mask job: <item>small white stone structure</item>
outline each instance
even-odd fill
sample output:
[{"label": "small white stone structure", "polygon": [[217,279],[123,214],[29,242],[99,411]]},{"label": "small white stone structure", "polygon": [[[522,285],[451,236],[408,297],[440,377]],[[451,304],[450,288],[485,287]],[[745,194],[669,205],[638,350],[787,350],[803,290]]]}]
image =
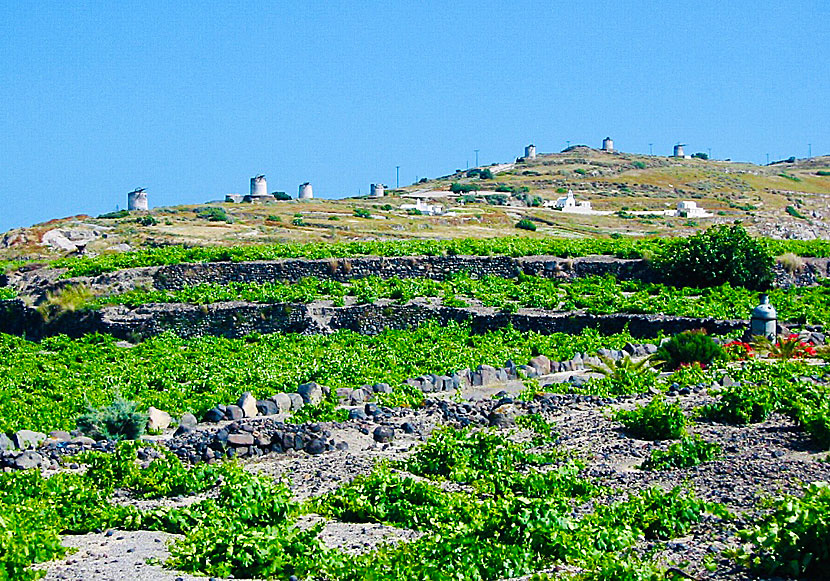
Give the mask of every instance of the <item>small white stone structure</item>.
[{"label": "small white stone structure", "polygon": [[241,194],[237,194],[233,193],[234,194],[226,194],[225,198],[225,202],[230,203],[242,203],[245,197]]},{"label": "small white stone structure", "polygon": [[444,214],[444,208],[440,205],[432,205],[425,202],[424,200],[418,199],[415,204],[404,204],[400,206],[400,209],[405,211],[410,210],[416,210],[425,215],[439,215]]},{"label": "small white stone structure", "polygon": [[609,137],[607,137],[603,140],[602,145],[602,150],[608,152],[614,152],[614,147],[613,140]]},{"label": "small white stone structure", "polygon": [[686,144],[678,144],[674,146],[673,151],[673,157],[680,158],[687,158],[686,153],[685,155],[684,145]]},{"label": "small white stone structure", "polygon": [[567,213],[585,213],[583,214],[593,213],[590,201],[577,202],[572,191],[570,189],[566,196],[559,197],[553,202],[545,202],[545,206]]},{"label": "small white stone structure", "polygon": [[385,193],[385,185],[380,183],[376,184],[374,183],[370,185],[370,197],[375,198],[379,198],[384,197]]},{"label": "small white stone structure", "polygon": [[313,199],[313,191],[312,186],[309,182],[305,182],[299,186],[298,199]]},{"label": "small white stone structure", "polygon": [[148,204],[148,199],[146,191],[144,188],[138,188],[133,191],[128,193],[128,202],[127,209],[131,211],[136,210],[142,210],[146,211],[149,209]]},{"label": "small white stone structure", "polygon": [[675,215],[678,216],[690,218],[712,217],[712,214],[705,211],[704,209],[697,206],[696,202],[692,201],[682,201],[677,204]]},{"label": "small white stone structure", "polygon": [[266,179],[264,175],[258,175],[250,179],[250,195],[253,199],[253,197],[268,196],[267,188],[267,184]]},{"label": "small white stone structure", "polygon": [[537,155],[536,148],[535,144],[531,144],[525,147],[524,159],[535,159]]}]

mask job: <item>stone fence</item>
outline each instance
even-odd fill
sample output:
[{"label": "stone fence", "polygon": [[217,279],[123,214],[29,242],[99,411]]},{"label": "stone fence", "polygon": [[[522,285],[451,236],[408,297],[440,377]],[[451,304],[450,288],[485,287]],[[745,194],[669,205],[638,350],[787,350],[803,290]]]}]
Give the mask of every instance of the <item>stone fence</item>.
[{"label": "stone fence", "polygon": [[[13,286],[23,295],[31,296],[36,302],[69,285],[86,285],[97,293],[119,293],[138,288],[153,288],[161,290],[177,290],[205,283],[227,284],[231,282],[260,283],[279,281],[295,282],[307,276],[346,282],[370,276],[409,278],[426,278],[442,280],[451,275],[465,273],[475,278],[491,275],[506,278],[516,278],[523,274],[567,281],[593,275],[612,275],[621,280],[657,281],[657,276],[647,261],[639,259],[620,259],[608,256],[594,256],[571,258],[547,256],[512,257],[506,256],[416,256],[412,257],[367,257],[311,260],[307,259],[284,259],[275,261],[192,263],[126,269],[93,277],[60,278],[64,271],[46,268],[0,276],[0,286]],[[828,276],[830,258],[803,258],[797,271],[789,272],[780,265],[775,266],[775,286],[806,286],[816,284],[817,280]]]},{"label": "stone fence", "polygon": [[389,300],[382,300],[375,303],[336,307],[325,303],[297,304],[270,304],[227,302],[204,305],[174,304],[149,304],[132,309],[122,305],[91,311],[68,312],[53,320],[45,321],[38,311],[15,299],[0,302],[0,332],[21,335],[34,339],[61,333],[76,337],[95,332],[110,334],[118,338],[132,341],[169,331],[183,337],[210,336],[241,337],[254,333],[283,333],[324,334],[346,329],[362,334],[375,335],[386,329],[406,329],[418,327],[429,321],[436,321],[443,325],[453,322],[469,324],[474,333],[482,333],[511,325],[518,330],[549,334],[557,332],[578,333],[587,328],[596,329],[605,334],[617,333],[626,329],[635,337],[653,338],[660,332],[672,334],[691,329],[705,328],[709,334],[724,334],[743,330],[748,326],[746,320],[725,320],[657,315],[623,314],[594,315],[581,312],[553,312],[522,309],[513,314],[484,307],[460,308],[417,302],[402,305]]}]

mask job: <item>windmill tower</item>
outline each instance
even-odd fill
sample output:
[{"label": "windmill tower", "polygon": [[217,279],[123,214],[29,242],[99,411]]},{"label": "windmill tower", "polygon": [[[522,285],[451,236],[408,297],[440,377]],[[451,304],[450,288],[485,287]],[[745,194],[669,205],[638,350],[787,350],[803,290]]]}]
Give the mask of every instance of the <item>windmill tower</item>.
[{"label": "windmill tower", "polygon": [[681,158],[685,158],[685,153],[684,148],[686,144],[677,143],[674,147],[673,152],[673,157]]},{"label": "windmill tower", "polygon": [[128,210],[132,211],[135,210],[148,210],[148,200],[146,190],[145,188],[138,188],[133,191],[128,193]]}]

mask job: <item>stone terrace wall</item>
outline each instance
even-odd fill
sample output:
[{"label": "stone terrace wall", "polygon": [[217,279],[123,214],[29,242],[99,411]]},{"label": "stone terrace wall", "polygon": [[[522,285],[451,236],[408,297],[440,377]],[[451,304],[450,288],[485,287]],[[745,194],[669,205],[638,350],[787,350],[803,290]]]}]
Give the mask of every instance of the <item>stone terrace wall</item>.
[{"label": "stone terrace wall", "polygon": [[[595,256],[566,259],[550,256],[514,257],[502,256],[420,256],[416,257],[368,257],[318,260],[294,259],[237,263],[224,262],[208,263],[194,263],[127,269],[94,277],[60,278],[61,270],[39,269],[6,277],[6,283],[17,288],[20,294],[32,296],[36,301],[68,285],[84,284],[102,292],[119,293],[139,287],[150,287],[162,290],[176,290],[203,283],[255,282],[296,281],[304,277],[314,277],[344,282],[368,276],[411,278],[423,277],[440,280],[450,275],[467,272],[475,278],[488,275],[511,278],[524,274],[568,281],[587,276],[611,274],[622,280],[657,281],[656,274],[645,260]],[[804,258],[801,271],[789,273],[780,266],[775,267],[775,285],[783,287],[812,285],[830,273],[830,258]]]},{"label": "stone terrace wall", "polygon": [[0,332],[22,335],[35,339],[60,333],[77,336],[93,332],[107,333],[122,339],[134,340],[171,331],[183,337],[206,336],[241,337],[253,333],[294,332],[308,334],[329,333],[342,329],[370,335],[379,333],[385,329],[405,329],[417,327],[429,321],[469,323],[474,333],[482,333],[510,325],[519,330],[548,334],[556,332],[578,333],[587,328],[594,328],[603,333],[618,333],[627,326],[633,337],[655,337],[659,331],[672,334],[691,329],[704,328],[710,333],[719,334],[744,330],[747,325],[747,321],[686,318],[657,315],[559,313],[525,310],[515,313],[506,313],[487,308],[458,308],[416,303],[401,305],[386,300],[373,304],[334,307],[319,303],[307,305],[230,302],[207,305],[153,304],[130,309],[121,305],[96,311],[66,313],[56,321],[44,322],[37,312],[18,301],[4,301],[15,304],[4,306],[9,312],[0,314]]}]

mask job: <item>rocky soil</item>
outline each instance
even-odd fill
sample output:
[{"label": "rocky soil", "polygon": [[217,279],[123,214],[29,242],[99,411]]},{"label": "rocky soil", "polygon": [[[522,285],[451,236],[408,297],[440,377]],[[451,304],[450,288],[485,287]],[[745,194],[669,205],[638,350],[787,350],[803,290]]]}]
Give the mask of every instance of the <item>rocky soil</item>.
[{"label": "rocky soil", "polygon": [[[624,493],[656,485],[667,489],[682,485],[703,499],[725,504],[738,518],[731,524],[712,518],[697,525],[687,537],[655,545],[643,544],[643,551],[660,548],[660,558],[668,566],[679,566],[694,579],[753,579],[718,554],[735,541],[734,531],[755,521],[762,511],[757,501],[771,495],[798,492],[802,483],[830,479],[830,463],[824,461],[828,454],[815,449],[806,435],[784,416],[775,416],[763,423],[744,427],[694,421],[689,430],[723,446],[725,458],[689,469],[653,472],[637,468],[653,448],[665,449],[669,442],[647,442],[628,437],[617,423],[609,418],[611,409],[646,403],[650,394],[609,399],[582,395],[546,395],[528,403],[514,400],[523,385],[516,380],[501,385],[465,388],[460,395],[450,392],[431,395],[425,407],[418,410],[380,408],[375,414],[352,414],[358,417],[345,423],[318,423],[311,433],[326,434],[325,439],[336,443],[327,450],[311,453],[299,449],[244,458],[247,469],[287,480],[297,499],[306,499],[328,492],[358,475],[369,473],[377,460],[402,458],[440,423],[490,425],[513,432],[515,438],[527,438],[529,433],[509,426],[515,414],[537,412],[556,424],[560,447],[587,461],[585,475],[618,491],[597,501],[610,502],[624,497]],[[167,580],[195,578],[162,569],[158,564],[166,558],[166,544],[173,537],[160,533],[111,531],[64,539],[67,545],[80,549],[65,560],[45,565],[48,579],[156,579]],[[419,533],[375,524],[328,522],[320,536],[326,545],[352,552],[368,551],[381,542],[403,542],[416,538]],[[701,385],[698,389],[669,393],[687,412],[714,399]],[[231,422],[250,434],[273,420],[252,418]],[[226,429],[231,423],[200,428],[187,436],[211,438],[218,429]],[[375,435],[380,427],[395,431],[390,441]],[[568,373],[543,377],[543,383],[571,377]],[[702,565],[708,557],[719,565],[713,573]],[[304,526],[316,522],[320,517],[311,514],[300,522]]]}]

